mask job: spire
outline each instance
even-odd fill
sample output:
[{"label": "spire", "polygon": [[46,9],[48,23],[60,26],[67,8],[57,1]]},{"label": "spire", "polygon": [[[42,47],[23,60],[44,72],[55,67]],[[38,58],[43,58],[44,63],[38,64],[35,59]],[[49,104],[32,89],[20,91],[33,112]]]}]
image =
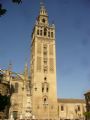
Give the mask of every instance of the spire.
[{"label": "spire", "polygon": [[12,64],[10,60],[8,67],[8,71],[11,72],[12,70]]},{"label": "spire", "polygon": [[43,0],[41,0],[40,5],[40,9],[39,14],[36,20],[36,25],[45,25],[43,26],[47,25],[46,26],[50,23],[48,23],[48,14],[45,7]]},{"label": "spire", "polygon": [[25,80],[29,79],[28,78],[28,67],[27,63],[25,63],[24,72]]},{"label": "spire", "polygon": [[12,72],[12,65],[11,61],[10,61],[7,69],[5,75],[6,73],[5,79],[10,82],[12,77],[11,78]]},{"label": "spire", "polygon": [[45,1],[41,0],[40,5],[41,8],[45,8],[44,3],[44,2]]},{"label": "spire", "polygon": [[40,5],[40,15],[43,15],[48,16],[44,3],[44,2],[45,1],[41,0]]}]

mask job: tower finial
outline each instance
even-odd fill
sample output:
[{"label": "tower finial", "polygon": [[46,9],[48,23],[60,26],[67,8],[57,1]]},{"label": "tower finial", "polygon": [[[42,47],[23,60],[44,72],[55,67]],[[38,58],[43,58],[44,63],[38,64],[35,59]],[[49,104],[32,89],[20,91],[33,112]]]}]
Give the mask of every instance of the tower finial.
[{"label": "tower finial", "polygon": [[44,7],[44,0],[41,0],[40,3],[40,7]]},{"label": "tower finial", "polygon": [[9,61],[8,69],[11,73],[12,69],[12,63],[13,62]]},{"label": "tower finial", "polygon": [[42,0],[40,0],[40,4],[41,6],[44,5],[44,1]]},{"label": "tower finial", "polygon": [[25,63],[24,72],[25,80],[28,80],[28,66],[27,62]]},{"label": "tower finial", "polygon": [[44,0],[40,0],[40,15],[48,16],[44,3]]}]

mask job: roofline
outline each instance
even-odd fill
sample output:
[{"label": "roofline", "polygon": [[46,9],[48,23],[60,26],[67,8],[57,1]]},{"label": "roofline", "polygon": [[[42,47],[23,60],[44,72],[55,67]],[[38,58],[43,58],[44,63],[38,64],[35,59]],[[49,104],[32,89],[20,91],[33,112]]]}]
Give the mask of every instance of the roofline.
[{"label": "roofline", "polygon": [[80,99],[68,98],[58,98],[57,101],[61,103],[85,103],[85,99]]}]

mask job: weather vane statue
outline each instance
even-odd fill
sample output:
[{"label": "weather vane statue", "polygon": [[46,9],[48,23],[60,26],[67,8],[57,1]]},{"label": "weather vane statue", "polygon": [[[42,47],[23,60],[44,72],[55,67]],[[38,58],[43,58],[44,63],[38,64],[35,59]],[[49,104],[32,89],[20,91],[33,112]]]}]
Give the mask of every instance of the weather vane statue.
[{"label": "weather vane statue", "polygon": [[44,6],[44,0],[40,0],[40,6]]}]

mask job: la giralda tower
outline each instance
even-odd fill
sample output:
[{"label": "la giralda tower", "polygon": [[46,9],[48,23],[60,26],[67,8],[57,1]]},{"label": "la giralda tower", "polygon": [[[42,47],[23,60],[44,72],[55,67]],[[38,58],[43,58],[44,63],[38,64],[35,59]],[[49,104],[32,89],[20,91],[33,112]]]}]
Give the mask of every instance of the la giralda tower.
[{"label": "la giralda tower", "polygon": [[48,14],[45,7],[43,3],[42,3],[40,7],[40,11],[38,16],[36,20],[36,21],[32,34],[31,51],[30,71],[32,90],[31,89],[32,97],[31,95],[32,104],[32,113],[35,117],[37,119],[57,119],[57,95],[56,78],[56,60],[55,37],[55,25],[53,24],[49,24],[48,18]]}]

